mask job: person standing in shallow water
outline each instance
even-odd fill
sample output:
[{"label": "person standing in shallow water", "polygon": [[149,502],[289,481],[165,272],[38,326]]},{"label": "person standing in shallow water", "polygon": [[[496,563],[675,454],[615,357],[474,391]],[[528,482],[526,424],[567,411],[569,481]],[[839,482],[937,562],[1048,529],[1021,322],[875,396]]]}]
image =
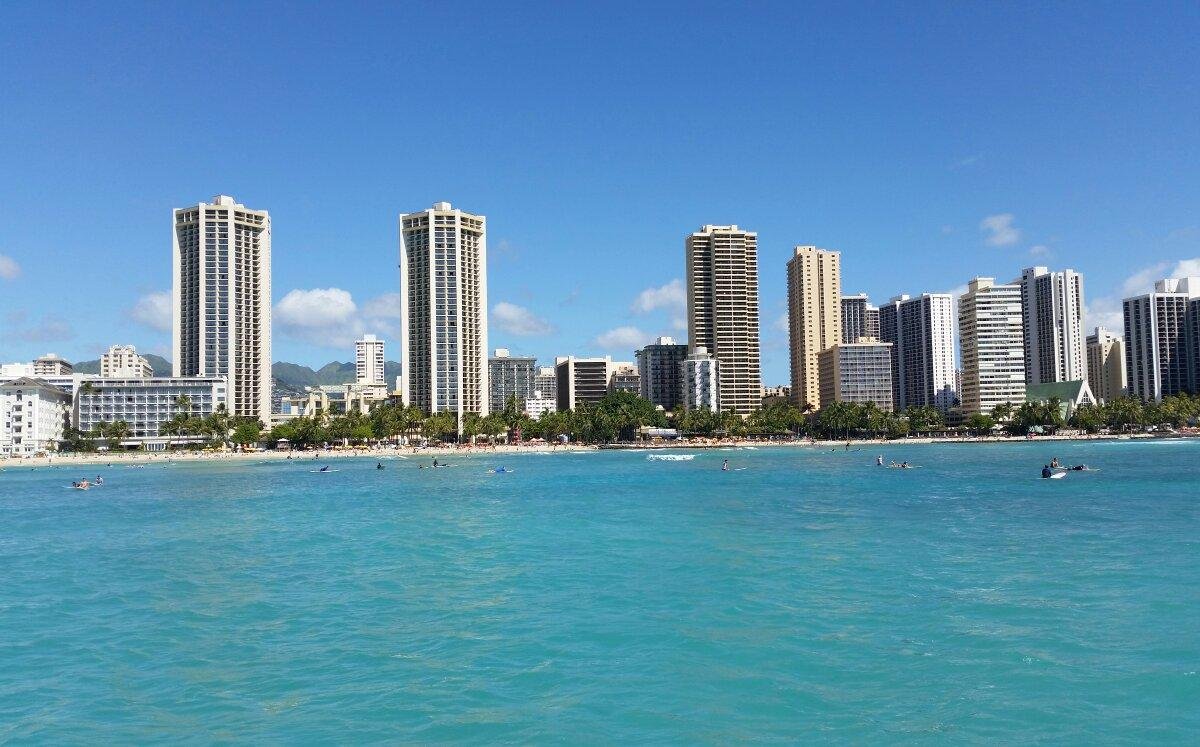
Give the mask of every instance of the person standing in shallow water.
[{"label": "person standing in shallow water", "polygon": [[729,459],[724,459],[722,467],[722,471],[728,471],[729,469]]}]

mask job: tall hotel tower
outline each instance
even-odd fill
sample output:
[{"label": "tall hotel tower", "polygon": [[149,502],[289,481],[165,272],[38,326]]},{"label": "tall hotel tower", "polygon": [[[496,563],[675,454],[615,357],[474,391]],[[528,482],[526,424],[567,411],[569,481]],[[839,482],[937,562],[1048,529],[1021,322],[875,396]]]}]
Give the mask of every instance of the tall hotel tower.
[{"label": "tall hotel tower", "polygon": [[1028,384],[1037,384],[1084,380],[1087,376],[1087,359],[1082,319],[1083,311],[1083,276],[1072,269],[1052,272],[1045,267],[1032,267],[1024,270],[1020,279],[1013,282],[1021,286],[1024,333],[1026,379]]},{"label": "tall hotel tower", "polygon": [[801,407],[809,403],[817,410],[822,406],[819,360],[819,354],[841,342],[842,331],[840,265],[840,252],[819,249],[814,246],[797,246],[787,266],[789,335],[791,370],[791,397]]},{"label": "tall hotel tower", "polygon": [[1200,276],[1158,280],[1152,292],[1123,300],[1125,356],[1129,395],[1145,401],[1160,400],[1164,397],[1195,390],[1198,384],[1200,351],[1196,348],[1200,340]]},{"label": "tall hotel tower", "polygon": [[449,412],[457,415],[460,427],[464,413],[489,414],[489,396],[485,217],[454,209],[449,202],[437,202],[430,209],[400,216],[401,352],[404,404],[417,406],[428,413]]},{"label": "tall hotel tower", "polygon": [[271,223],[268,211],[250,210],[229,196],[217,195],[211,202],[174,210],[173,259],[173,373],[175,377],[220,376],[228,378],[230,415],[255,418],[267,424],[270,420],[272,391],[271,354]]},{"label": "tall hotel tower", "polygon": [[760,360],[757,234],[731,226],[706,225],[685,240],[689,350],[706,349],[720,364],[719,409],[745,415],[760,407],[762,390]]},{"label": "tall hotel tower", "polygon": [[997,405],[1007,403],[1017,406],[1026,401],[1026,387],[1021,287],[1019,283],[997,285],[992,278],[976,278],[968,284],[968,291],[959,298],[959,317],[962,358],[962,408],[965,415],[990,414]]},{"label": "tall hotel tower", "polygon": [[915,298],[905,295],[895,296],[880,308],[880,340],[892,343],[892,375],[894,408],[898,411],[911,407],[933,406],[948,414],[957,399],[954,346],[954,319],[953,300],[950,294],[925,293]]}]

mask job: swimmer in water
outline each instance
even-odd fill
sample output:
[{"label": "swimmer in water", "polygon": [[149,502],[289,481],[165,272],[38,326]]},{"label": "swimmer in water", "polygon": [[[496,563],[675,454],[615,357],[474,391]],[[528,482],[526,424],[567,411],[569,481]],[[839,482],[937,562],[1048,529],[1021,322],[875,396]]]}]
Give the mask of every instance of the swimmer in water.
[{"label": "swimmer in water", "polygon": [[877,458],[876,465],[879,466],[884,466],[884,463],[882,455],[878,455]]}]

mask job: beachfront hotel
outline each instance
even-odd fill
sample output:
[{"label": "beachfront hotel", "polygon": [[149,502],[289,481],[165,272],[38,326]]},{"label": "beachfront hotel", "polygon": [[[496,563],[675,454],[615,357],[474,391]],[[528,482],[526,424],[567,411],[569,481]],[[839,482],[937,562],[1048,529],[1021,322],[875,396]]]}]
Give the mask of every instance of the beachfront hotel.
[{"label": "beachfront hotel", "polygon": [[842,295],[841,300],[841,322],[842,326],[841,341],[847,343],[853,343],[862,337],[880,338],[880,310],[869,302],[868,294],[863,293],[851,296]]},{"label": "beachfront hotel", "polygon": [[814,246],[796,246],[787,265],[787,279],[791,388],[792,398],[799,407],[809,405],[819,410],[822,402],[819,355],[842,340],[840,252],[819,249]]},{"label": "beachfront hotel", "polygon": [[71,422],[72,394],[65,389],[52,385],[41,379],[22,376],[0,383],[0,456],[31,456],[40,452],[55,451],[63,439],[65,426]]},{"label": "beachfront hotel", "polygon": [[426,210],[399,216],[401,288],[401,369],[404,377],[403,402],[429,413],[448,412],[456,414],[460,427],[465,413],[489,414],[489,396],[486,253],[486,217],[454,209],[449,202],[438,202]]},{"label": "beachfront hotel", "polygon": [[682,381],[682,364],[688,353],[687,345],[677,343],[673,337],[664,336],[656,339],[654,343],[648,344],[636,352],[636,358],[640,380],[640,396],[669,412],[678,408],[682,401],[683,390]]},{"label": "beachfront hotel", "polygon": [[953,298],[949,294],[926,293],[915,298],[905,295],[896,296],[880,307],[880,340],[892,344],[892,370],[893,404],[897,411],[910,407],[932,406],[947,414],[954,405],[960,389],[956,382]]},{"label": "beachfront hotel", "polygon": [[1088,336],[1086,340],[1088,371],[1087,380],[1096,398],[1102,403],[1108,402],[1124,394],[1127,388],[1123,339],[1113,335],[1103,326],[1096,328],[1093,334]]},{"label": "beachfront hotel", "polygon": [[227,378],[223,376],[201,377],[162,377],[119,376],[89,379],[76,390],[77,428],[87,433],[99,424],[125,422],[130,428],[128,436],[121,441],[121,446],[138,446],[149,451],[162,451],[172,443],[203,443],[207,437],[201,434],[171,435],[162,433],[163,425],[178,415],[193,417],[206,417],[223,408],[229,413]]},{"label": "beachfront hotel", "polygon": [[1158,280],[1153,292],[1123,300],[1125,361],[1129,394],[1144,401],[1159,400],[1164,397],[1194,390],[1197,384],[1197,359],[1200,353],[1196,348],[1200,309],[1200,277]]},{"label": "beachfront hotel", "polygon": [[1027,384],[1039,384],[1083,380],[1087,374],[1082,316],[1084,304],[1083,275],[1071,269],[1052,272],[1041,266],[1024,269],[1019,279],[1013,282],[1021,287],[1026,376]]},{"label": "beachfront hotel", "polygon": [[235,416],[256,418],[264,423],[270,422],[272,393],[271,352],[271,223],[268,211],[248,209],[228,195],[216,195],[211,202],[174,210],[172,311],[173,321],[173,376],[178,377],[225,377],[229,383],[229,412]]},{"label": "beachfront hotel", "polygon": [[889,413],[893,410],[892,365],[892,344],[880,341],[871,337],[861,337],[854,343],[839,343],[819,353],[821,400],[826,406],[834,401],[860,404],[873,403],[881,410]]},{"label": "beachfront hotel", "polygon": [[1021,288],[1019,284],[996,284],[993,278],[976,277],[968,285],[968,291],[959,298],[959,318],[962,360],[962,411],[964,415],[990,414],[997,405],[1009,403],[1015,406],[1022,404],[1026,399]]},{"label": "beachfront hotel", "polygon": [[366,385],[374,385],[386,387],[385,363],[385,342],[372,334],[366,334],[360,339],[355,341],[355,353],[356,383]]},{"label": "beachfront hotel", "polygon": [[745,416],[760,406],[761,378],[757,234],[734,226],[705,225],[685,239],[685,252],[689,349],[693,353],[702,347],[720,362],[719,393],[720,408]]}]

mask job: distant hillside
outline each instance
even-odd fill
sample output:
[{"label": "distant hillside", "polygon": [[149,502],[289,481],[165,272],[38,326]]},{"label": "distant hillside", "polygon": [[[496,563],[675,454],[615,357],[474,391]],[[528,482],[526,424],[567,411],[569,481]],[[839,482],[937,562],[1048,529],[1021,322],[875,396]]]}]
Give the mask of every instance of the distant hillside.
[{"label": "distant hillside", "polygon": [[[344,384],[354,382],[356,374],[354,362],[343,363],[334,361],[327,364],[316,370],[306,366],[284,362],[276,362],[272,367],[272,374],[277,383],[284,388],[294,390],[309,386]],[[400,367],[398,362],[389,361],[385,363],[385,381],[389,387],[394,386],[395,377],[399,375]]]},{"label": "distant hillside", "polygon": [[[304,365],[285,362],[275,362],[272,367],[272,374],[276,384],[276,388],[291,392],[302,392],[305,387],[310,386],[343,384],[354,382],[356,375],[354,362],[339,362],[333,361],[316,370]],[[172,362],[153,354],[148,354],[144,356],[150,364],[156,376],[170,376],[172,372]],[[389,388],[393,387],[400,370],[399,362],[387,361],[385,365],[385,379]],[[99,373],[99,359],[75,363],[74,370],[79,373],[92,374]]]},{"label": "distant hillside", "polygon": [[[152,368],[155,376],[172,376],[172,363],[158,355],[150,354],[145,354],[144,356]],[[91,374],[99,374],[99,359],[92,360],[76,363],[73,366],[74,371],[78,373]]]}]

